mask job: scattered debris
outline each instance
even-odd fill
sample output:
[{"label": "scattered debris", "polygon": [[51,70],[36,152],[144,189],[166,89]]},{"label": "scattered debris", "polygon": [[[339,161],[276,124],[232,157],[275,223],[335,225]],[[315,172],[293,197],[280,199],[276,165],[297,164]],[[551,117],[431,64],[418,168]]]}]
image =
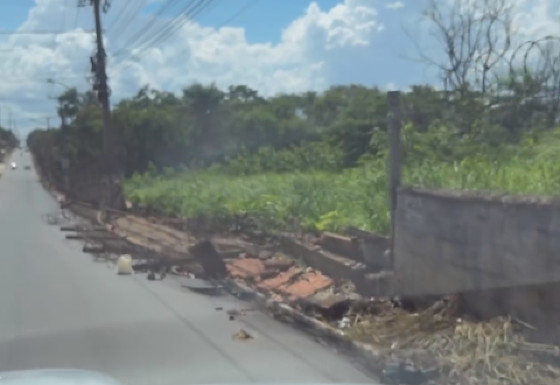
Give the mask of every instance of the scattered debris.
[{"label": "scattered debris", "polygon": [[118,258],[117,263],[117,274],[122,275],[129,275],[134,273],[133,267],[132,264],[132,259],[131,255],[122,255]]},{"label": "scattered debris", "polygon": [[338,328],[343,329],[349,328],[351,326],[351,322],[349,318],[345,316],[346,317],[344,317],[338,321]]},{"label": "scattered debris", "polygon": [[[347,332],[349,336],[356,340],[372,344],[385,352],[389,363],[385,373],[389,376],[403,376],[409,378],[424,378],[429,372],[431,381],[436,367],[439,379],[436,383],[446,384],[451,383],[464,385],[485,384],[491,385],[514,384],[558,384],[560,379],[560,369],[548,363],[558,362],[560,350],[557,346],[530,343],[526,341],[521,330],[516,330],[509,317],[499,317],[486,322],[467,321],[461,317],[455,297],[450,297],[436,302],[431,306],[417,313],[410,313],[387,300],[379,300],[371,301],[368,307],[362,305],[360,314],[351,309],[348,314],[352,325]],[[401,383],[415,383],[405,381],[401,378]],[[411,362],[415,365],[414,369],[410,368]]]},{"label": "scattered debris", "polygon": [[64,232],[81,232],[100,231],[106,231],[105,227],[99,226],[93,226],[73,225],[65,225],[67,226],[62,226],[61,225],[60,230]]},{"label": "scattered debris", "polygon": [[160,280],[166,279],[165,278],[170,269],[169,266],[162,266],[160,270]]},{"label": "scattered debris", "polygon": [[[147,280],[155,280],[157,271],[162,279],[169,273],[183,276],[181,286],[196,292],[211,293],[222,289],[211,280],[229,276],[238,283],[263,294],[279,308],[296,308],[292,318],[306,317],[322,327],[332,329],[338,334],[360,342],[372,344],[381,354],[379,371],[387,383],[414,384],[502,385],[511,384],[530,385],[551,385],[560,383],[560,370],[558,366],[560,351],[559,347],[526,342],[519,328],[532,329],[527,325],[504,317],[485,322],[474,322],[465,318],[455,297],[451,297],[426,305],[398,298],[370,299],[366,300],[357,295],[353,285],[330,278],[310,267],[299,264],[292,258],[271,250],[252,249],[232,240],[216,247],[209,239],[196,243],[190,235],[138,217],[122,216],[112,221],[113,231],[132,243],[169,258],[155,261],[147,260],[133,266],[137,272],[142,266],[148,273]],[[350,238],[329,234],[322,242],[335,243],[341,250],[354,247]],[[233,335],[234,340],[246,341],[255,338],[242,329]],[[231,321],[245,314],[244,310],[228,310],[226,313]],[[54,216],[46,219],[54,224],[61,218]],[[239,288],[238,297],[249,295]]]},{"label": "scattered debris", "polygon": [[189,248],[189,251],[200,264],[209,277],[218,278],[223,278],[227,273],[227,269],[222,257],[213,245],[209,240],[204,240],[206,241],[199,242]]},{"label": "scattered debris", "polygon": [[434,369],[427,371],[418,370],[413,363],[405,363],[397,361],[393,362],[387,362],[382,370],[381,381],[388,384],[403,385],[420,385],[425,383],[431,379],[437,377],[438,371]]},{"label": "scattered debris", "polygon": [[50,225],[61,225],[70,223],[72,220],[71,216],[65,211],[63,210],[59,210],[59,211],[52,213],[44,214],[42,217],[45,222]]},{"label": "scattered debris", "polygon": [[239,331],[233,334],[233,340],[243,341],[247,341],[253,339],[254,337],[248,333],[248,332],[243,329],[240,329]]},{"label": "scattered debris", "polygon": [[125,239],[132,244],[162,255],[167,255],[172,258],[183,258],[189,254],[189,247],[195,243],[195,240],[188,234],[157,223],[149,219],[131,215],[116,215],[111,220],[111,224],[114,232]]},{"label": "scattered debris", "polygon": [[85,243],[82,249],[83,253],[88,253],[97,254],[105,252],[105,248],[103,244],[101,243]]},{"label": "scattered debris", "polygon": [[67,239],[76,240],[119,240],[122,239],[118,237],[113,234],[106,232],[93,232],[87,233],[79,232],[81,233],[71,234],[66,234],[65,238]]},{"label": "scattered debris", "polygon": [[256,309],[250,308],[245,308],[243,309],[231,309],[226,312],[230,317],[230,320],[233,320],[234,317],[243,316],[245,316],[249,311],[253,311]]},{"label": "scattered debris", "polygon": [[77,234],[66,234],[65,237],[66,239],[71,240],[81,240],[86,239],[83,235]]}]

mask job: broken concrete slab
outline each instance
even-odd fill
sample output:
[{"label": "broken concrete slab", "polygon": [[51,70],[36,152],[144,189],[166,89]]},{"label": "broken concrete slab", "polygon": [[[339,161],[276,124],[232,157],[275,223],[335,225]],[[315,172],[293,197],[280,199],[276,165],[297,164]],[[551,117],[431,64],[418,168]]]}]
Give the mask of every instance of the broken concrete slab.
[{"label": "broken concrete slab", "polygon": [[330,232],[324,232],[321,236],[319,240],[319,244],[324,250],[347,257],[353,260],[363,262],[363,257],[360,248],[358,244],[358,239]]},{"label": "broken concrete slab", "polygon": [[211,237],[211,242],[219,253],[225,258],[234,258],[238,257],[242,253],[246,253],[257,256],[259,253],[259,248],[255,245],[251,243],[235,237],[217,236]]},{"label": "broken concrete slab", "polygon": [[312,271],[310,272],[306,272],[294,282],[291,282],[284,285],[280,286],[279,291],[284,294],[288,295],[290,299],[305,298],[310,296],[321,290],[328,288],[334,284],[333,280],[317,271]]},{"label": "broken concrete slab", "polygon": [[164,254],[170,257],[179,258],[187,257],[189,253],[188,248],[197,241],[188,234],[154,222],[148,219],[130,215],[122,215],[111,220],[112,228],[111,230],[131,243],[155,252]]},{"label": "broken concrete slab", "polygon": [[105,248],[103,244],[101,243],[85,243],[82,249],[82,252],[86,253],[90,253],[94,254],[101,253],[105,252]]},{"label": "broken concrete slab", "polygon": [[337,255],[321,250],[319,246],[311,245],[301,240],[295,238],[288,234],[278,236],[282,249],[296,258],[300,258],[307,266],[312,266],[323,273],[329,276],[350,280],[363,275],[366,268],[365,264]]},{"label": "broken concrete slab", "polygon": [[297,267],[293,267],[271,278],[263,280],[255,285],[257,288],[264,291],[269,291],[280,295],[292,301],[308,297],[334,284],[333,280],[317,271],[306,271]]},{"label": "broken concrete slab", "polygon": [[353,282],[359,294],[366,296],[391,296],[395,288],[394,279],[392,273],[387,271],[372,274],[372,270],[364,264],[345,257],[322,250],[318,247],[307,243],[293,237],[288,234],[279,236],[279,240],[281,247],[296,258],[300,258],[306,264],[316,269],[326,275],[335,279],[340,279]]},{"label": "broken concrete slab", "polygon": [[73,225],[68,225],[66,226],[62,226],[61,225],[60,230],[64,232],[86,232],[105,231],[105,227],[101,226],[97,226],[91,225],[93,226]]},{"label": "broken concrete slab", "polygon": [[264,266],[268,269],[275,269],[281,271],[285,271],[292,267],[295,263],[294,259],[281,252],[273,253],[269,258],[263,260]]},{"label": "broken concrete slab", "polygon": [[353,227],[349,227],[348,230],[349,235],[355,239],[355,242],[358,246],[362,261],[368,266],[376,270],[391,269],[393,265],[391,257],[387,252],[390,247],[390,238],[366,231]]},{"label": "broken concrete slab", "polygon": [[274,277],[267,279],[263,280],[256,285],[259,289],[267,291],[274,291],[292,280],[293,281],[296,276],[303,274],[303,269],[296,267],[292,267],[286,271],[280,273]]},{"label": "broken concrete slab", "polygon": [[231,277],[235,278],[246,279],[257,277],[264,273],[266,269],[263,261],[259,259],[249,258],[245,258],[241,259],[237,259],[228,261],[227,265],[227,269]]}]

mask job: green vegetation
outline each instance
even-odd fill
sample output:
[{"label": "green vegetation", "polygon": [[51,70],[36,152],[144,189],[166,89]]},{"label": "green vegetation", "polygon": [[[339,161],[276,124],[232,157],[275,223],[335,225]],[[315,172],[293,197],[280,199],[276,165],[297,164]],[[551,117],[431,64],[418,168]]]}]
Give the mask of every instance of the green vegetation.
[{"label": "green vegetation", "polygon": [[19,142],[13,131],[7,129],[0,126],[0,149],[9,150],[13,149],[19,145]]},{"label": "green vegetation", "polygon": [[[378,88],[355,85],[334,86],[324,91],[264,97],[246,85],[234,85],[223,91],[214,85],[192,84],[176,94],[144,87],[132,98],[120,101],[113,111],[112,128],[115,134],[121,169],[126,178],[125,191],[129,199],[139,205],[165,214],[204,219],[222,225],[246,220],[264,229],[342,230],[349,225],[380,232],[388,231],[388,193],[386,163],[388,151],[387,102],[385,93]],[[548,36],[538,40],[519,43],[508,23],[510,7],[496,7],[484,1],[474,1],[470,7],[441,12],[440,7],[460,7],[460,2],[441,4],[432,1],[424,14],[441,44],[440,62],[430,62],[439,70],[446,89],[423,85],[413,86],[401,96],[404,151],[404,182],[417,186],[493,190],[513,193],[557,194],[560,186],[560,134],[556,128],[560,119],[560,38]],[[28,145],[46,177],[60,184],[63,159],[70,164],[71,186],[86,181],[102,156],[102,114],[94,94],[71,89],[60,95],[58,111],[61,121],[60,129],[35,131],[28,136]],[[487,41],[479,36],[501,36]],[[464,48],[466,40],[477,46]]]},{"label": "green vegetation", "polygon": [[[389,228],[388,191],[386,168],[383,158],[364,161],[364,165],[338,172],[320,170],[284,173],[270,172],[247,175],[232,175],[229,164],[211,169],[170,171],[162,174],[153,171],[135,175],[126,182],[126,193],[132,202],[156,209],[165,215],[177,215],[190,218],[211,217],[223,222],[232,222],[237,218],[248,214],[261,228],[278,229],[296,229],[302,227],[306,230],[343,230],[350,225],[386,234]],[[434,159],[421,162],[417,159],[408,162],[404,171],[404,182],[411,185],[440,188],[491,190],[520,194],[557,194],[560,189],[560,129],[541,136],[539,142],[528,138],[519,145],[504,147],[485,153],[475,153],[456,162]],[[407,148],[417,145],[416,141],[407,143]],[[236,159],[235,170],[239,166]]]},{"label": "green vegetation", "polygon": [[[387,109],[384,93],[377,89],[358,86],[336,86],[322,94],[286,95],[265,99],[246,87],[231,87],[226,94],[212,86],[195,85],[185,90],[183,98],[144,89],[134,99],[122,101],[113,113],[122,163],[126,176],[125,193],[132,202],[164,214],[212,220],[217,224],[235,223],[242,218],[250,218],[259,228],[299,230],[342,230],[350,225],[386,234],[389,225],[386,162],[388,152]],[[418,86],[402,96],[404,159],[404,183],[428,187],[487,189],[518,193],[554,193],[558,191],[560,164],[558,146],[560,138],[540,109],[523,110],[514,107],[519,101],[516,95],[501,100],[500,108],[485,109],[476,94],[469,95],[467,107],[463,98],[454,106],[452,115],[445,116],[445,94],[430,87]],[[65,156],[75,167],[94,162],[101,146],[101,121],[99,108],[90,95],[76,95],[76,107],[63,109],[76,114],[63,116],[68,125],[49,131],[35,131],[28,139],[28,144],[51,179],[60,179],[60,157]],[[212,122],[213,136],[204,136],[208,122],[196,123],[198,110],[217,112],[200,118]],[[467,130],[454,123],[463,115],[471,119]],[[251,97],[238,95],[240,89]],[[207,106],[192,99],[212,103]],[[510,125],[513,114],[517,124]]]}]

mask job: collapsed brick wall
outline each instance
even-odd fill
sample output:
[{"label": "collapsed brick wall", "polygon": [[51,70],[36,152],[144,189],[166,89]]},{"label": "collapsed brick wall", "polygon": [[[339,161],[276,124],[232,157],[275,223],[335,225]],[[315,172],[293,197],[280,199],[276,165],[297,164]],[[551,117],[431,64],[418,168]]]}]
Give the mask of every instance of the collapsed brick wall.
[{"label": "collapsed brick wall", "polygon": [[538,303],[553,303],[560,309],[560,302],[547,297],[555,295],[548,287],[557,287],[560,282],[560,201],[543,197],[518,197],[491,195],[481,193],[446,191],[433,191],[411,188],[402,188],[398,193],[398,205],[396,213],[394,255],[394,262],[398,291],[404,295],[434,295],[462,292],[478,293],[483,291],[489,299],[487,310],[499,303],[512,307],[534,306]]}]

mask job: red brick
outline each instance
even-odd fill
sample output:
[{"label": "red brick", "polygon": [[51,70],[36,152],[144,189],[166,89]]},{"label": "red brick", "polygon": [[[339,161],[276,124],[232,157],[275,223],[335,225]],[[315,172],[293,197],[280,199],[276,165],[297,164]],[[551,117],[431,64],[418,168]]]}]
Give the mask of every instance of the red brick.
[{"label": "red brick", "polygon": [[230,275],[235,278],[246,278],[259,276],[261,274],[265,271],[265,267],[262,261],[258,259],[250,258],[243,259],[237,259],[227,262],[227,269]]},{"label": "red brick", "polygon": [[308,297],[316,293],[333,285],[332,279],[318,272],[310,272],[303,275],[295,282],[291,283],[288,285],[283,285],[280,289],[282,292],[292,297],[296,297],[303,298]]},{"label": "red brick", "polygon": [[302,272],[301,268],[293,267],[288,270],[280,273],[274,277],[261,281],[258,285],[259,288],[267,290],[273,290],[287,283],[293,276]]}]

